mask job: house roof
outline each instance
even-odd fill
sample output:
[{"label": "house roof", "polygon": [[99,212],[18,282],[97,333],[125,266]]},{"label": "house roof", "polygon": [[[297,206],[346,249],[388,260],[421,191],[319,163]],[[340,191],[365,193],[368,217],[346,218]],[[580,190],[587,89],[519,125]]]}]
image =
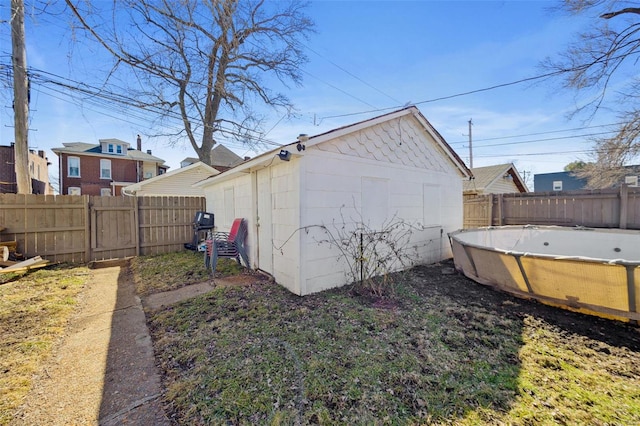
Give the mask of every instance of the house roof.
[{"label": "house roof", "polygon": [[[141,161],[156,162],[162,164],[166,161],[145,152],[134,149],[128,148],[125,155],[120,154],[102,153],[101,144],[93,144],[81,142],[64,142],[62,148],[53,148],[52,151],[58,155],[62,153],[105,157],[106,156]],[[100,142],[124,144],[129,147],[131,145],[126,142],[116,139],[100,139]]]},{"label": "house roof", "polygon": [[[220,171],[202,162],[198,161],[197,162],[188,166],[180,168],[174,170],[127,186],[123,190],[124,195],[132,195],[148,186],[150,186],[165,182],[170,179],[175,179],[181,175],[187,175],[197,170],[207,176],[218,175]],[[191,182],[192,184],[196,182]]]},{"label": "house roof", "polygon": [[473,174],[473,179],[467,179],[463,181],[463,192],[468,193],[483,193],[495,183],[506,176],[510,176],[520,192],[529,192],[524,181],[513,164],[512,163],[508,163],[470,169]]},{"label": "house roof", "polygon": [[[463,176],[469,178],[472,174],[463,161],[444,139],[415,106],[410,106],[396,111],[344,126],[316,135],[309,137],[305,144],[308,147],[341,137],[341,136],[355,132],[362,129],[372,127],[378,124],[408,115],[413,115],[433,138],[436,143],[441,147],[444,153],[457,168]],[[299,140],[291,143],[283,145],[273,150],[266,152],[231,169],[218,175],[195,184],[195,186],[202,186],[212,180],[219,181],[229,179],[240,173],[247,173],[252,169],[273,161],[273,157],[281,150],[286,149],[293,155],[299,155],[296,148]]]},{"label": "house roof", "polygon": [[[221,144],[217,144],[212,150],[212,160],[213,158],[212,166],[216,168],[220,166],[226,169],[233,167],[243,162],[243,158],[239,156],[228,148]],[[187,157],[180,162],[183,163],[187,162],[193,164],[200,161],[198,158],[192,157]]]}]

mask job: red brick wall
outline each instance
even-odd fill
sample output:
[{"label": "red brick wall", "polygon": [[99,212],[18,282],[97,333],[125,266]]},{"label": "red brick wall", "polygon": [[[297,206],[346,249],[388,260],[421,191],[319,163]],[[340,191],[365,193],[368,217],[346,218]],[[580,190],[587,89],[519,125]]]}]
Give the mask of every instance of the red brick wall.
[{"label": "red brick wall", "polygon": [[[100,157],[93,156],[71,155],[66,153],[61,155],[61,170],[62,194],[67,196],[69,187],[80,187],[82,195],[100,195],[101,188],[108,188],[112,190],[111,181],[138,183],[137,174],[137,161],[115,158],[107,158],[111,160],[111,179],[100,179]],[[80,158],[80,178],[68,177],[67,160],[68,156],[74,156]],[[116,195],[121,195],[118,189]]]},{"label": "red brick wall", "polygon": [[[17,188],[15,166],[15,157],[14,146],[0,146],[0,193],[17,193]],[[29,154],[29,164],[31,170],[31,163],[34,163],[34,173],[30,173],[32,184],[32,194],[44,194],[49,193],[48,182],[49,182],[47,160],[30,151]],[[40,168],[40,181],[37,177],[36,171],[39,164]]]}]

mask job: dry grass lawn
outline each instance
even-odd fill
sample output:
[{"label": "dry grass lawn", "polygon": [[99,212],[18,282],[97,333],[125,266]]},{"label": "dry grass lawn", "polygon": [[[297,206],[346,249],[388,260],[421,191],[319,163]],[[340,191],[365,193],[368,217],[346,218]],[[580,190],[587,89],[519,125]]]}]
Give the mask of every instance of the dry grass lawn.
[{"label": "dry grass lawn", "polygon": [[32,377],[41,367],[64,332],[78,302],[79,294],[91,275],[86,267],[55,266],[22,274],[0,274],[0,352],[0,424],[7,424],[12,420],[13,414],[22,402],[32,385]]}]

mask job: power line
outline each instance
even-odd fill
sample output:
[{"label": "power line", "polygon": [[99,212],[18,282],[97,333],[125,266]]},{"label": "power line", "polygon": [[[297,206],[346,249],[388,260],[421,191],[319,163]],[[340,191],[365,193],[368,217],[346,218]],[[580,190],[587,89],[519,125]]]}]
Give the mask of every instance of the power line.
[{"label": "power line", "polygon": [[[120,114],[153,124],[157,120],[164,117],[175,120],[179,123],[183,123],[180,114],[151,105],[143,105],[136,99],[73,80],[45,71],[29,67],[29,74],[33,85],[50,90],[61,95],[76,99],[72,93],[76,92],[86,96],[80,102],[86,102],[100,109]],[[223,126],[216,127],[222,136],[226,135],[275,146],[282,146],[278,143],[249,133],[242,134]],[[88,109],[94,112],[135,125],[141,125],[100,111]],[[124,106],[126,111],[114,108],[114,103]],[[65,100],[43,91],[41,92],[58,99]],[[153,118],[145,116],[144,113],[153,114]],[[142,116],[131,111],[143,112]],[[225,138],[225,144],[229,144],[230,140]],[[6,76],[0,75],[0,81]],[[7,64],[3,65],[10,70]],[[6,79],[11,79],[7,74]]]},{"label": "power line", "polygon": [[401,102],[385,92],[370,84],[361,78],[357,76],[341,66],[329,59],[307,45],[301,44],[306,48],[320,57],[324,59],[331,64],[342,71],[369,87],[388,98],[397,103],[401,103]]},{"label": "power line", "polygon": [[545,152],[531,153],[503,154],[487,155],[489,154],[483,155],[476,155],[475,157],[489,158],[500,157],[511,157],[518,156],[516,157],[529,156],[538,156],[549,155],[568,154],[579,153],[586,154],[592,152],[598,152],[595,150],[576,150],[572,151],[567,151]]},{"label": "power line", "polygon": [[[412,103],[414,105],[418,105],[451,99],[492,90],[519,84],[544,78],[546,78],[563,73],[567,71],[555,71],[549,73],[531,77],[529,77],[514,81],[495,85],[483,88],[435,98]],[[336,115],[323,117],[320,119],[340,118],[350,116],[386,111],[401,108],[401,106],[395,106],[373,110]]]},{"label": "power line", "polygon": [[479,148],[483,148],[501,146],[505,146],[522,144],[553,141],[560,140],[578,138],[585,137],[589,137],[603,135],[613,133],[611,132],[598,132],[600,133],[595,133],[576,135],[567,136],[561,137],[540,139],[534,140],[500,143],[495,144],[479,145],[474,145],[474,148],[478,149]]},{"label": "power line", "polygon": [[[414,105],[418,105],[456,98],[473,94],[480,93],[510,86],[542,79],[560,75],[575,71],[584,70],[595,64],[614,60],[630,56],[635,53],[640,54],[640,51],[621,55],[614,57],[607,57],[598,60],[593,63],[584,65],[579,65],[572,68],[559,70],[530,77],[526,77],[521,79],[509,82],[497,84],[487,87],[435,98],[412,103]],[[338,118],[387,111],[402,108],[401,104],[396,106],[390,107],[358,112],[321,117],[321,120],[333,118]]]},{"label": "power line", "polygon": [[[516,135],[512,135],[496,137],[479,139],[474,139],[474,142],[487,141],[499,140],[506,139],[513,139],[523,137],[535,136],[548,134],[569,132],[570,131],[574,131],[605,127],[612,126],[619,126],[625,123],[613,123],[590,126],[575,128],[549,131],[532,133]],[[449,145],[453,145],[464,144],[469,141],[457,141],[449,143]]]},{"label": "power line", "polygon": [[332,88],[368,106],[372,108],[377,108],[377,107],[361,99],[330,83],[325,81],[305,70],[301,70],[303,72],[311,77]]}]

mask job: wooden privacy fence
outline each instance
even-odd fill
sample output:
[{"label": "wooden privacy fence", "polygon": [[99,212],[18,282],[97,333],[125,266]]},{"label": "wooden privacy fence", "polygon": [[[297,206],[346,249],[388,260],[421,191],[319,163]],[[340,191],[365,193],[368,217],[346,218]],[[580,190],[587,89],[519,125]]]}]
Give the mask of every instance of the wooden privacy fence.
[{"label": "wooden privacy fence", "polygon": [[464,228],[487,226],[534,224],[543,225],[578,226],[605,228],[640,229],[640,188],[630,188],[625,185],[620,188],[614,189],[512,194],[490,194],[464,200]]},{"label": "wooden privacy fence", "polygon": [[17,251],[31,257],[38,255],[53,262],[85,263],[89,261],[180,251],[193,237],[192,221],[197,211],[204,211],[206,203],[204,197],[115,197],[0,194],[0,227],[6,228],[0,235],[0,241],[17,241]]}]

